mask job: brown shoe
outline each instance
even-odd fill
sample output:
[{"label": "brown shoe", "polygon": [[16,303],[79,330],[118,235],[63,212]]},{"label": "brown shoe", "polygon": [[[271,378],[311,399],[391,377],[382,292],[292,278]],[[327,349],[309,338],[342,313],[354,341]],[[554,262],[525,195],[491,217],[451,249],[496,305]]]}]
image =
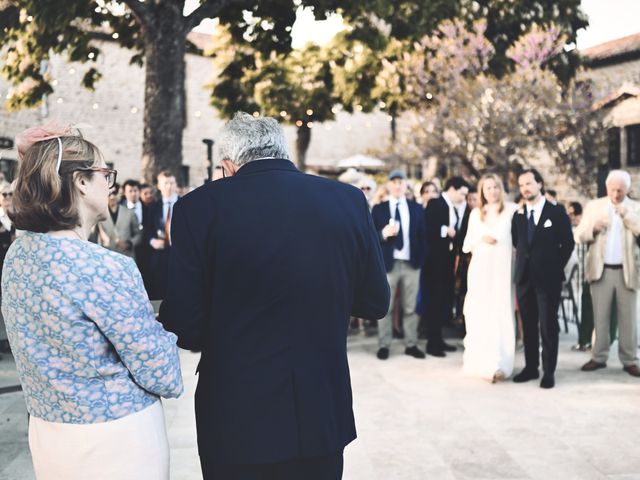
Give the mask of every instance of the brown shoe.
[{"label": "brown shoe", "polygon": [[636,365],[629,365],[623,367],[623,370],[632,376],[636,377],[640,377],[640,368]]},{"label": "brown shoe", "polygon": [[599,369],[606,368],[606,363],[600,363],[593,360],[590,360],[590,361],[583,365],[581,368],[582,371],[594,371]]}]

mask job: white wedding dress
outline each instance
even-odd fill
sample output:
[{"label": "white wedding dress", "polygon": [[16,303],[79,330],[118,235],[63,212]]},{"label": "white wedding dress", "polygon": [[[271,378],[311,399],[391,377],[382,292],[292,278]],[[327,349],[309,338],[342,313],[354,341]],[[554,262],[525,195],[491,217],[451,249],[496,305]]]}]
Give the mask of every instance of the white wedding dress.
[{"label": "white wedding dress", "polygon": [[[512,276],[512,256],[511,221],[517,205],[511,203],[506,203],[502,212],[488,213],[482,221],[478,207],[470,213],[469,224],[462,251],[472,254],[467,277],[468,290],[465,298],[464,311],[466,330],[464,341],[463,370],[464,374],[491,380],[496,372],[501,371],[506,378],[512,374],[515,354],[514,303]],[[485,243],[482,239],[486,234],[498,241],[494,244]]]}]

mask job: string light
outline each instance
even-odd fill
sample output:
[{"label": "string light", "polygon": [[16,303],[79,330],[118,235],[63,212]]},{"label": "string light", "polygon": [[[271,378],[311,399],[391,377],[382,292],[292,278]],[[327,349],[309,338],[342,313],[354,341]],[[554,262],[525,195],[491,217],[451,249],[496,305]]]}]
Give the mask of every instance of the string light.
[{"label": "string light", "polygon": [[114,39],[118,39],[119,38],[119,34],[116,32],[112,34],[112,38]]},{"label": "string light", "polygon": [[386,108],[386,103],[384,101],[380,101],[382,102],[379,102],[379,108],[382,109]]},{"label": "string light", "polygon": [[89,60],[90,59],[94,59],[95,58],[95,54],[94,52],[90,52],[88,55]]},{"label": "string light", "polygon": [[393,122],[393,117],[390,115],[387,116],[387,121],[391,122],[392,120]]},{"label": "string light", "polygon": [[200,118],[202,114],[201,111],[200,112],[199,110],[195,112],[195,116],[196,118]]},{"label": "string light", "polygon": [[355,106],[355,109],[360,112],[363,110],[363,106],[359,104]]},{"label": "string light", "polygon": [[99,108],[99,104],[97,103],[93,103],[92,107],[95,111],[96,110]]},{"label": "string light", "polygon": [[256,118],[257,118],[261,115],[260,114],[258,111],[254,111],[253,113],[253,117]]},{"label": "string light", "polygon": [[283,110],[283,111],[280,112],[280,116],[284,118],[285,117],[287,116],[287,112]]},{"label": "string light", "polygon": [[295,124],[297,127],[301,127],[303,124],[304,123],[300,120],[297,120],[295,123]]},{"label": "string light", "polygon": [[427,99],[430,100],[434,97],[433,96],[431,93],[427,93],[426,96]]},{"label": "string light", "polygon": [[70,68],[68,71],[69,74],[72,75],[76,73],[76,70],[74,68]]},{"label": "string light", "polygon": [[58,84],[58,80],[56,79],[54,79],[51,83],[52,86],[57,86]]},{"label": "string light", "polygon": [[312,109],[307,109],[306,112],[307,115],[310,116],[314,114],[312,113],[314,113]]},{"label": "string light", "polygon": [[307,128],[311,129],[312,127],[313,129],[313,122],[308,122],[307,124]]},{"label": "string light", "polygon": [[130,110],[131,113],[134,114],[138,113],[138,108],[136,107],[132,107]]},{"label": "string light", "polygon": [[58,104],[62,104],[64,100],[62,99],[64,98],[58,97],[56,101]]}]

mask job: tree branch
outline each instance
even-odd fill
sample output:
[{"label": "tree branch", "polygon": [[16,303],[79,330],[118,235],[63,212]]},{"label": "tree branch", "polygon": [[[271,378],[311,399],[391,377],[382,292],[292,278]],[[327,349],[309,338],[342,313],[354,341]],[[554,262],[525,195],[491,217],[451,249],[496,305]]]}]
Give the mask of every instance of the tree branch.
[{"label": "tree branch", "polygon": [[152,18],[151,11],[148,5],[144,3],[139,0],[122,0],[123,3],[127,5],[134,15],[137,18],[141,25],[148,26],[152,24]]},{"label": "tree branch", "polygon": [[234,4],[250,4],[245,0],[208,0],[210,1],[205,1],[195,10],[189,15],[186,18],[187,31],[190,31],[201,23],[205,18],[214,18],[218,17],[223,9]]}]

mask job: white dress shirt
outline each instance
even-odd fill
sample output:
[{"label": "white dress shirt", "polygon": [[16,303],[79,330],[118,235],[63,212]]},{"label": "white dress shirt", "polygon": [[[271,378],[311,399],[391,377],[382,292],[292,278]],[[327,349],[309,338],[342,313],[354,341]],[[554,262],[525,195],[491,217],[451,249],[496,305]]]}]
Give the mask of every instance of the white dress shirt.
[{"label": "white dress shirt", "polygon": [[449,225],[441,225],[441,237],[446,238],[448,234],[448,228],[450,227],[456,229],[458,221],[458,217],[456,215],[456,208],[448,197],[445,191],[441,195],[447,204],[449,208]]},{"label": "white dress shirt", "polygon": [[530,215],[531,210],[533,210],[534,218],[534,222],[536,227],[540,219],[544,206],[546,202],[544,195],[541,195],[538,201],[532,206],[528,202],[526,206],[526,210],[527,222]]},{"label": "white dress shirt", "polygon": [[395,214],[396,206],[399,205],[400,218],[402,226],[403,242],[403,248],[400,250],[394,249],[394,259],[410,261],[410,242],[409,238],[410,216],[408,205],[405,197],[404,196],[399,199],[392,197],[389,198],[390,216],[391,219],[395,219]]},{"label": "white dress shirt", "polygon": [[168,198],[162,198],[163,206],[163,219],[166,220],[168,211],[171,210],[171,218],[172,216],[172,210],[175,203],[178,199],[178,198],[177,194],[175,194]]},{"label": "white dress shirt", "polygon": [[[609,225],[607,231],[607,237],[604,256],[604,263],[610,265],[621,265],[623,262],[623,257],[622,246],[624,225],[621,217],[615,211],[613,203],[609,201],[608,209],[609,217]],[[623,206],[626,201],[626,196],[623,202]]]},{"label": "white dress shirt", "polygon": [[140,201],[133,203],[132,203],[128,201],[126,203],[127,208],[134,211],[140,225],[142,225],[142,205]]}]

